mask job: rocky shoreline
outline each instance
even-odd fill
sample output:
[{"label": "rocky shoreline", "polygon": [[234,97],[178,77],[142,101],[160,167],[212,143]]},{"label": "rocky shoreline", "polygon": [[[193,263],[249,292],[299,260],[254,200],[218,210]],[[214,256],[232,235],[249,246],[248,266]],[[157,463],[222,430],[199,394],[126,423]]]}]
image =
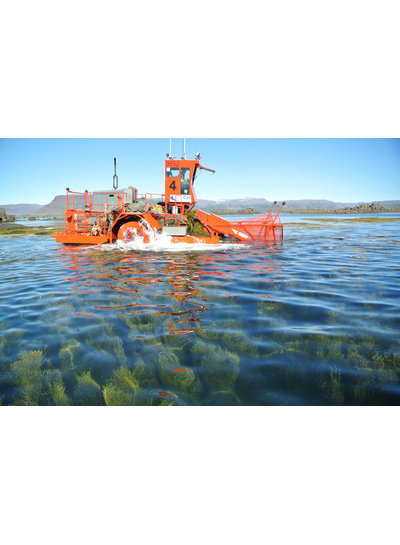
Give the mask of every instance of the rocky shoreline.
[{"label": "rocky shoreline", "polygon": [[[378,202],[374,202],[372,203],[363,203],[355,206],[335,209],[322,208],[316,209],[305,209],[285,210],[285,206],[281,211],[281,214],[366,214],[389,213],[400,213],[400,208],[385,208]],[[254,208],[251,207],[239,210],[213,210],[210,212],[221,215],[247,215],[254,214],[252,215],[260,214],[260,212],[254,210]]]},{"label": "rocky shoreline", "polygon": [[1,226],[4,222],[5,223],[15,222],[16,218],[16,216],[14,215],[7,215],[5,209],[6,208],[1,207],[0,210],[0,224]]},{"label": "rocky shoreline", "polygon": [[389,213],[400,213],[400,208],[386,208],[382,206],[379,202],[374,202],[369,204],[363,203],[359,205],[352,207],[347,207],[339,209],[320,209],[286,210],[283,209],[281,213],[290,214],[366,214]]}]

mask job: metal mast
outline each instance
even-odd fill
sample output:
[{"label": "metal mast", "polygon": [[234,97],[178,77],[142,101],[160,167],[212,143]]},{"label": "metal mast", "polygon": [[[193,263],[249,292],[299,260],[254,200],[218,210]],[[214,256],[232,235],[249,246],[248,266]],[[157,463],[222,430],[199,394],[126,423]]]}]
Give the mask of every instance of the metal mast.
[{"label": "metal mast", "polygon": [[113,184],[113,188],[116,190],[118,187],[118,177],[116,171],[116,158],[114,158],[114,169]]}]

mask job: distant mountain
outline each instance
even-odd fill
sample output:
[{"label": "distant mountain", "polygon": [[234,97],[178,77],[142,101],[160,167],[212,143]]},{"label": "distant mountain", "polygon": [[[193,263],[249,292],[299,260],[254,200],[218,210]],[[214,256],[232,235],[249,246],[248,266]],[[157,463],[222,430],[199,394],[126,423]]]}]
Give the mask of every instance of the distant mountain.
[{"label": "distant mountain", "polygon": [[14,215],[18,216],[22,215],[33,214],[44,205],[38,204],[34,204],[22,203],[20,204],[8,204],[0,205],[0,207],[5,209],[6,213],[9,215]]},{"label": "distant mountain", "polygon": [[[48,204],[40,208],[36,211],[36,215],[44,216],[48,215],[55,216],[64,214],[66,207],[66,195],[58,195]],[[83,207],[83,197],[80,198],[80,201],[78,201],[79,197],[77,197],[75,202],[75,206],[77,205]]]},{"label": "distant mountain", "polygon": [[[256,213],[260,213],[270,209],[272,205],[272,201],[260,198],[246,198],[242,199],[229,199],[212,201],[200,199],[197,203],[198,208],[210,211],[228,211],[245,209],[251,207]],[[319,200],[307,199],[305,200],[287,200],[284,210],[304,210],[325,209],[332,210],[355,206],[362,203],[362,201],[356,202],[338,202],[326,200]],[[400,208],[400,201],[394,200],[389,201],[379,201],[382,206],[386,208]]]},{"label": "distant mountain", "polygon": [[239,210],[251,207],[256,211],[263,211],[267,208],[269,208],[272,206],[272,202],[262,198],[245,198],[241,199],[233,199],[213,200],[209,200],[199,199],[197,202],[197,208],[205,210],[224,210],[228,211],[233,210]]},{"label": "distant mountain", "polygon": [[[243,199],[228,199],[213,201],[200,199],[197,204],[199,208],[207,210],[221,211],[242,210],[250,207],[254,209],[255,212],[264,212],[272,207],[272,201],[260,198],[245,198]],[[325,208],[330,209],[342,208],[356,204],[354,203],[341,203],[325,200],[287,200],[284,208],[285,210],[308,209],[321,209]]]},{"label": "distant mountain", "polygon": [[[270,209],[273,202],[262,198],[244,198],[242,199],[234,199],[212,200],[199,199],[197,203],[197,208],[207,211],[236,211],[249,208],[253,208],[256,213],[261,213]],[[305,200],[288,200],[283,210],[302,210],[325,209],[331,210],[357,206],[363,202],[338,202],[326,200],[319,200],[307,199]],[[54,216],[63,215],[65,211],[66,201],[65,195],[58,195],[50,203],[36,209],[35,215],[44,216]],[[386,208],[400,208],[400,201],[396,200],[379,201],[382,206]],[[75,206],[83,208],[83,196],[75,196]],[[15,206],[37,206],[35,205],[12,205]]]},{"label": "distant mountain", "polygon": [[305,200],[290,200],[286,201],[285,209],[289,210],[304,209],[302,210],[313,209],[338,209],[353,206],[360,203],[344,203],[326,200],[319,200],[307,199]]},{"label": "distant mountain", "polygon": [[[37,210],[36,215],[41,216],[63,216],[66,209],[66,198],[65,194],[56,196],[50,203],[42,207]],[[83,194],[77,194],[73,196],[75,208],[84,209],[84,199]],[[72,195],[70,198],[70,202],[72,202]]]},{"label": "distant mountain", "polygon": [[382,206],[386,208],[400,208],[400,200],[388,200],[384,201],[379,201]]}]

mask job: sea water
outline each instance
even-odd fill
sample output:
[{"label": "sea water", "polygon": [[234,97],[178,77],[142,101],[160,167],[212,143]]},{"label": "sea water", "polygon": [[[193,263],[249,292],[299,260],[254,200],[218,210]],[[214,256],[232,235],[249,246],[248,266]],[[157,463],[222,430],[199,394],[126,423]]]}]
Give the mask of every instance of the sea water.
[{"label": "sea water", "polygon": [[399,404],[400,400],[400,214],[349,216],[283,215],[285,242],[275,245],[230,244],[212,245],[173,244],[167,236],[148,245],[139,241],[91,247],[61,246],[48,236],[0,236],[0,399],[3,404],[32,405],[274,405]]}]

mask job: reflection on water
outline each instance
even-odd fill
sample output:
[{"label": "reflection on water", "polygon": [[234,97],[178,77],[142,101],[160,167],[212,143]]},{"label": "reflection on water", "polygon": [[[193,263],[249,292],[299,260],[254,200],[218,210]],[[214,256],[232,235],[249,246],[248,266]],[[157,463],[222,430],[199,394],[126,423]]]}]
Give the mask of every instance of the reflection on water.
[{"label": "reflection on water", "polygon": [[159,244],[154,247],[133,247],[132,243],[90,248],[58,246],[51,240],[28,237],[0,240],[0,328],[0,398],[3,404],[111,405],[266,404],[397,404],[400,398],[399,295],[400,222],[372,224],[325,222],[310,221],[312,229],[299,217],[285,228],[284,246],[221,245],[217,246]]}]

